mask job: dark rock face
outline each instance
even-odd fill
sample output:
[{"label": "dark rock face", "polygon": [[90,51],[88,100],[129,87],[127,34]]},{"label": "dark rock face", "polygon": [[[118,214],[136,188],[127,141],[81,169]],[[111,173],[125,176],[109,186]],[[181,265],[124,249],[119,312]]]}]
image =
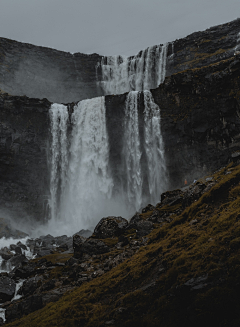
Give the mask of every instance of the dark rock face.
[{"label": "dark rock face", "polygon": [[[240,18],[230,23],[214,27],[203,32],[194,33],[169,45],[167,76],[171,74],[160,87],[152,91],[153,96],[161,111],[161,126],[165,148],[166,163],[170,188],[182,187],[186,178],[188,183],[210,171],[225,164],[239,148],[240,123],[238,114],[240,102],[239,97],[239,74],[240,70],[239,55],[233,56],[240,27]],[[49,174],[47,152],[50,141],[48,112],[51,104],[48,100],[33,99],[0,93],[0,207],[17,214],[18,219],[23,217],[26,222],[26,214],[43,221],[47,215],[47,204],[49,193]],[[89,56],[80,54],[73,55],[55,50],[25,44],[5,39],[0,40],[0,63],[0,73],[3,78],[0,83],[0,88],[14,94],[27,94],[31,96],[46,97],[54,101],[75,101],[96,96],[98,92],[95,77],[95,67],[102,57],[96,55]],[[127,177],[120,164],[123,144],[123,123],[126,94],[105,96],[107,128],[109,139],[110,163],[115,185],[119,185]],[[139,121],[140,137],[143,137],[143,114],[144,106],[142,93],[139,104]],[[142,151],[142,166],[146,165],[146,154]],[[193,69],[176,74],[172,74],[188,68]],[[69,247],[71,240],[64,243]],[[21,58],[24,52],[26,58]],[[62,246],[67,249],[63,242]]]},{"label": "dark rock face", "polygon": [[4,277],[0,277],[0,301],[3,302],[10,301],[13,297],[15,292],[16,286],[15,282],[11,278],[3,276]]},{"label": "dark rock face", "polygon": [[48,111],[51,104],[46,100],[30,99],[26,97],[13,97],[6,94],[0,94],[0,171],[1,175],[0,186],[0,204],[1,208],[9,209],[12,213],[16,212],[17,216],[26,218],[26,214],[32,215],[38,219],[43,219],[43,207],[47,200],[48,184],[47,147],[49,140],[49,120]]},{"label": "dark rock face", "polygon": [[240,84],[239,80],[240,64],[240,59],[236,56],[229,59],[208,67],[204,67],[198,70],[191,70],[167,77],[164,83],[157,89],[152,91],[153,96],[161,111],[161,126],[163,138],[165,145],[165,151],[167,170],[169,174],[170,187],[176,187],[183,186],[186,178],[189,184],[195,179],[223,165],[232,160],[231,156],[234,152],[239,150],[240,124],[239,114],[240,102]]},{"label": "dark rock face", "polygon": [[[73,54],[44,47],[36,46],[3,38],[0,38],[0,72],[1,78],[0,85],[0,89],[9,94],[39,98],[47,98],[53,102],[65,103],[77,101],[88,98],[92,98],[102,94],[103,91],[97,86],[97,68],[103,57],[97,54],[88,55],[79,53]],[[232,22],[225,24],[213,27],[204,31],[194,33],[182,39],[177,40],[169,44],[168,51],[168,58],[166,75],[168,76],[186,69],[205,66],[233,56],[237,44],[238,34],[240,30],[240,19],[237,19]],[[101,78],[101,70],[98,69],[99,80]]]},{"label": "dark rock face", "polygon": [[47,98],[51,101],[55,102],[64,103],[82,100],[83,99],[95,97],[98,93],[96,82],[96,66],[102,57],[96,54],[88,55],[77,53],[73,54],[44,47],[36,46],[3,38],[0,38],[0,74],[1,78],[0,85],[0,89],[9,94],[39,98]]},{"label": "dark rock face", "polygon": [[228,23],[212,27],[204,31],[196,32],[189,35],[185,38],[179,39],[169,44],[168,53],[167,69],[166,76],[169,76],[175,73],[189,69],[206,66],[220,61],[232,57],[235,51],[235,47],[237,46],[238,34],[240,30],[240,18]]}]

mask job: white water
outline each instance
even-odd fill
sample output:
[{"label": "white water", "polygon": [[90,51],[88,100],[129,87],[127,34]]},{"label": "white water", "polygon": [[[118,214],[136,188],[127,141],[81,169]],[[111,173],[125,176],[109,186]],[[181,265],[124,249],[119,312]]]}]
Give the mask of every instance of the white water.
[{"label": "white water", "polygon": [[[131,91],[128,95],[125,104],[123,126],[123,148],[118,150],[121,154],[121,161],[116,164],[123,168],[117,170],[121,176],[117,176],[120,185],[114,185],[115,176],[111,174],[109,155],[109,145],[106,124],[106,118],[105,97],[100,97],[81,101],[74,107],[74,111],[71,117],[71,123],[72,131],[67,134],[69,118],[67,108],[62,105],[53,105],[50,112],[52,132],[51,183],[51,196],[50,203],[52,216],[44,230],[53,235],[60,235],[64,234],[71,235],[81,229],[94,228],[100,219],[110,215],[121,216],[129,218],[138,210],[150,202],[154,204],[158,201],[161,193],[165,187],[165,173],[164,150],[160,126],[160,108],[154,103],[151,91],[143,91],[144,99],[144,111],[142,120],[144,136],[140,137],[139,124],[139,100],[141,93],[137,91]],[[145,155],[145,163],[143,163],[143,151]],[[144,180],[146,183],[143,188]]]},{"label": "white water", "polygon": [[164,81],[166,72],[167,55],[168,47],[168,42],[162,46],[153,46],[146,49],[133,57],[115,56],[103,57],[101,62],[102,74],[102,78],[101,82],[98,82],[104,91],[105,94],[119,94],[136,90],[137,91],[148,90],[152,88],[155,88]]},{"label": "white water", "polygon": [[[26,243],[29,238],[29,237],[18,239],[11,238],[7,238],[3,237],[4,238],[0,238],[0,249],[5,247],[10,248],[10,245],[13,244],[17,245],[17,244],[19,241],[27,247],[27,251],[22,249],[22,254],[24,254],[25,255],[27,259],[33,259],[34,257],[33,253],[30,250],[27,246]],[[3,272],[8,272],[10,271],[15,267],[11,266],[11,265],[9,261],[4,261],[0,255],[0,273]],[[16,253],[14,251],[10,251],[14,254]]]},{"label": "white water", "polygon": [[148,166],[148,183],[151,203],[155,203],[160,200],[160,195],[166,187],[166,169],[164,151],[164,146],[161,132],[160,115],[160,109],[154,102],[151,92],[145,89],[144,94],[144,129],[145,143],[144,145],[146,153]]},{"label": "white water", "polygon": [[67,130],[68,112],[67,107],[61,104],[54,104],[51,106],[50,113],[51,127],[52,139],[51,148],[52,146],[51,165],[51,171],[50,190],[51,194],[50,203],[51,213],[51,217],[56,217],[56,213],[58,205],[58,191],[60,185],[60,190],[63,191],[65,187],[66,183],[66,173],[68,162],[68,155],[67,148],[68,150],[67,134]]},{"label": "white water", "polygon": [[133,205],[135,210],[137,210],[141,207],[142,201],[142,188],[143,180],[141,168],[141,158],[142,154],[140,148],[139,124],[138,117],[138,105],[139,91],[133,91],[128,93],[128,94],[125,106],[124,133],[124,138],[123,155],[125,163],[125,167],[127,180],[127,196],[129,204]]},{"label": "white water", "polygon": [[235,54],[234,52],[235,55],[239,53],[240,53],[240,31],[238,34],[237,40],[237,44],[235,48]]},{"label": "white water", "polygon": [[[125,216],[129,214],[124,207],[120,199],[116,199],[112,196],[113,182],[109,166],[109,154],[108,137],[106,129],[105,105],[105,101],[104,97],[90,99],[81,101],[74,108],[74,112],[71,117],[72,121],[72,132],[69,136],[70,141],[67,144],[67,137],[61,137],[63,131],[67,131],[67,124],[68,120],[65,116],[66,108],[53,105],[51,109],[52,131],[53,136],[51,178],[51,197],[50,206],[56,206],[51,211],[52,215],[47,227],[48,232],[54,235],[66,234],[71,235],[81,229],[94,228],[97,222],[104,216],[119,214]],[[59,153],[66,153],[66,147],[69,147],[68,155],[68,159],[63,161],[59,160]],[[56,171],[60,172],[58,179],[56,176]],[[61,126],[63,121],[66,126]],[[59,149],[62,145],[64,150]],[[64,182],[60,181],[63,177]],[[62,110],[64,114],[59,112]]]}]

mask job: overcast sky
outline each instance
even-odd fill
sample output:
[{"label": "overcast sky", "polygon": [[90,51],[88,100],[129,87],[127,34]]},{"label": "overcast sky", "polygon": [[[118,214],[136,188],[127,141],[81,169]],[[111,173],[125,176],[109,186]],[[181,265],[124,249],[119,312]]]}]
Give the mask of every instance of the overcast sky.
[{"label": "overcast sky", "polygon": [[149,46],[175,40],[196,31],[203,30],[209,27],[230,21],[240,16],[240,0],[0,0],[0,36],[20,41],[53,48],[69,52],[96,53],[103,55],[110,55],[119,54],[132,55]]}]

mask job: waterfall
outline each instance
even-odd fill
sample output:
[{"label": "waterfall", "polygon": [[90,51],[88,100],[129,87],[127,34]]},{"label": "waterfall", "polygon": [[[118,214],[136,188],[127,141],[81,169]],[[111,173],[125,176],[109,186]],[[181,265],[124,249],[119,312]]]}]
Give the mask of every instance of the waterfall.
[{"label": "waterfall", "polygon": [[155,203],[159,201],[161,192],[165,190],[165,174],[164,149],[160,124],[160,109],[154,102],[151,92],[147,90],[143,92],[137,91],[129,92],[126,99],[123,118],[119,123],[122,127],[122,145],[116,150],[120,155],[116,176],[113,176],[110,164],[110,152],[107,128],[105,98],[101,97],[81,101],[73,107],[73,112],[70,116],[65,105],[53,104],[50,111],[52,143],[51,150],[51,167],[50,196],[51,218],[48,222],[48,232],[54,235],[65,234],[71,235],[83,228],[93,228],[101,218],[111,215],[122,216],[128,218],[137,210],[149,203]]},{"label": "waterfall", "polygon": [[160,117],[160,109],[154,102],[151,92],[145,89],[144,94],[144,139],[145,141],[144,146],[146,154],[147,160],[147,166],[148,184],[150,196],[150,202],[155,203],[159,201],[160,195],[163,191],[166,185],[166,173],[164,151],[164,146],[161,132]]},{"label": "waterfall", "polygon": [[132,204],[135,210],[138,210],[142,204],[142,186],[143,182],[141,166],[141,156],[139,131],[138,112],[138,105],[139,91],[133,91],[128,93],[128,94],[125,106],[124,131],[124,137],[123,156],[125,165],[125,169],[127,178],[127,197],[130,205]]},{"label": "waterfall", "polygon": [[68,160],[68,147],[67,132],[68,112],[67,107],[61,104],[52,104],[50,111],[51,131],[52,136],[51,157],[51,169],[50,192],[50,199],[51,217],[56,217],[58,204],[59,190],[60,194],[64,190],[66,182],[66,176]]},{"label": "waterfall", "polygon": [[51,217],[48,228],[53,234],[64,233],[68,234],[81,229],[92,227],[102,216],[111,214],[111,205],[109,202],[112,193],[113,183],[108,162],[109,151],[108,146],[108,138],[106,129],[105,106],[104,97],[100,97],[81,101],[75,106],[71,119],[71,125],[72,131],[67,134],[67,127],[69,119],[68,114],[67,107],[63,105],[53,104],[50,111],[52,140],[51,155],[51,170],[50,197]]},{"label": "waterfall", "polygon": [[236,55],[240,53],[240,31],[238,34],[237,41],[237,46],[236,44],[234,55]]},{"label": "waterfall", "polygon": [[147,89],[155,88],[165,80],[166,69],[168,46],[168,42],[167,44],[150,47],[140,52],[136,55],[132,57],[118,56],[113,56],[103,57],[100,65],[102,70],[102,77],[100,82],[97,83],[102,87],[105,94],[119,94],[132,91],[141,91]]},{"label": "waterfall", "polygon": [[71,139],[70,155],[68,173],[68,186],[65,193],[61,208],[62,219],[67,221],[71,220],[74,225],[83,227],[90,224],[94,224],[99,215],[106,204],[107,200],[111,198],[113,183],[108,163],[109,159],[108,138],[106,129],[105,106],[104,97],[100,97],[81,101],[74,108],[74,112],[72,115],[72,121],[73,127]]}]

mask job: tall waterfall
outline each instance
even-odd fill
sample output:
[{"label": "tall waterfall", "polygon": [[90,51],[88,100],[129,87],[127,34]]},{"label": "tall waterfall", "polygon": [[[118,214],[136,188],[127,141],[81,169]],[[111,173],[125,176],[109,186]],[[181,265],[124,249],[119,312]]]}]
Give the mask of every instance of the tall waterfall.
[{"label": "tall waterfall", "polygon": [[50,192],[50,199],[51,217],[55,218],[57,213],[59,195],[64,191],[66,183],[66,177],[68,161],[68,145],[67,132],[68,112],[67,107],[61,104],[52,104],[50,111],[51,128],[52,138],[52,144],[51,149],[52,153],[51,158],[51,169]]},{"label": "tall waterfall", "polygon": [[167,59],[168,43],[167,44],[150,47],[132,57],[114,56],[103,57],[100,65],[101,69],[101,80],[98,84],[103,88],[105,94],[119,94],[132,91],[140,91],[153,88],[155,88],[164,81],[166,72],[166,63]]},{"label": "tall waterfall", "polygon": [[[80,101],[74,108],[73,112],[70,117],[66,106],[53,103],[50,112],[52,140],[51,153],[51,172],[50,195],[51,218],[49,222],[49,232],[56,234],[64,233],[71,234],[79,230],[94,227],[101,218],[111,215],[119,215],[128,218],[136,211],[150,202],[154,204],[159,200],[161,192],[165,190],[165,173],[164,152],[160,126],[160,109],[154,102],[151,92],[146,90],[142,93],[138,91],[131,91],[127,96],[124,110],[123,121],[118,121],[122,128],[122,148],[117,149],[121,159],[117,164],[122,168],[117,170],[121,176],[114,176],[110,164],[110,152],[107,128],[105,98],[101,97]],[[144,101],[140,101],[142,96]]]},{"label": "tall waterfall", "polygon": [[160,115],[160,111],[159,107],[155,104],[151,92],[145,89],[144,94],[144,135],[145,143],[144,145],[146,153],[148,168],[147,172],[148,176],[148,183],[151,203],[156,203],[159,199],[161,193],[166,186],[166,171],[164,151],[164,146],[161,132]]},{"label": "tall waterfall", "polygon": [[67,109],[65,106],[56,104],[52,105],[50,112],[52,135],[51,185],[50,186],[51,199],[50,203],[51,209],[51,219],[50,223],[56,224],[55,228],[62,230],[74,232],[75,228],[88,228],[94,226],[96,221],[105,214],[111,214],[111,204],[108,203],[111,198],[113,182],[110,172],[108,162],[109,151],[108,150],[108,138],[106,130],[105,111],[105,106],[104,97],[100,97],[92,99],[80,101],[75,107],[71,118],[72,130],[69,136],[69,142],[66,136],[68,117]]},{"label": "tall waterfall", "polygon": [[140,208],[142,204],[142,187],[143,181],[141,165],[141,155],[139,131],[138,112],[138,105],[139,91],[133,91],[128,94],[125,106],[124,132],[123,160],[125,163],[125,167],[127,179],[127,195],[129,203],[133,205],[136,211]]},{"label": "tall waterfall", "polygon": [[[123,160],[127,179],[125,188],[127,197],[127,201],[136,211],[148,202],[155,203],[160,200],[160,195],[166,187],[166,173],[164,155],[164,146],[161,133],[160,120],[160,109],[154,102],[151,92],[147,90],[143,91],[144,101],[144,110],[143,114],[144,120],[144,127],[143,144],[141,144],[141,140],[139,128],[139,106],[140,92],[136,91],[132,91],[128,93],[125,107],[124,130]],[[146,174],[146,181],[147,185],[143,185],[144,173]],[[144,163],[143,156],[143,152],[145,152],[146,163]],[[148,193],[146,190],[148,185]]]}]

